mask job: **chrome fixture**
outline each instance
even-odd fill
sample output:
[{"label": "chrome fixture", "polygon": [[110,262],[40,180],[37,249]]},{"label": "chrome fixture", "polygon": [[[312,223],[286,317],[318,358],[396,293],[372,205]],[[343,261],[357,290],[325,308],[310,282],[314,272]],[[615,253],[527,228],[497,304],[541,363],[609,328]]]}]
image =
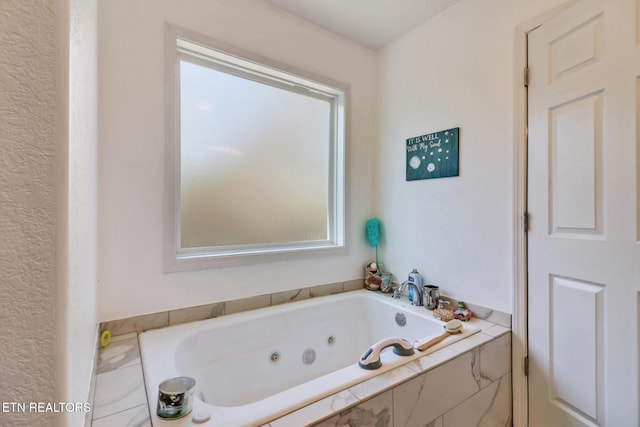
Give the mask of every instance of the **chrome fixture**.
[{"label": "chrome fixture", "polygon": [[399,286],[395,288],[393,298],[400,298],[400,293],[404,291],[406,287],[411,287],[413,290],[413,298],[411,304],[415,306],[423,306],[423,296],[421,291],[417,284],[409,281],[405,281]]}]

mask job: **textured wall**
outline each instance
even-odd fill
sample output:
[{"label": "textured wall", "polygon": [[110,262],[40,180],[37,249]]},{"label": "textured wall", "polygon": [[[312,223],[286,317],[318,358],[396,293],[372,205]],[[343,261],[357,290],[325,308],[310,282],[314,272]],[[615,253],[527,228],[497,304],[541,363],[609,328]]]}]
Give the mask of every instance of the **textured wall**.
[{"label": "textured wall", "polygon": [[[55,268],[54,245],[55,198],[54,172],[55,164],[55,12],[53,2],[25,2],[21,0],[1,0],[0,5],[0,297],[0,385],[0,401],[53,401],[54,391]],[[21,426],[52,425],[52,414],[21,414],[0,412],[0,425]]]}]

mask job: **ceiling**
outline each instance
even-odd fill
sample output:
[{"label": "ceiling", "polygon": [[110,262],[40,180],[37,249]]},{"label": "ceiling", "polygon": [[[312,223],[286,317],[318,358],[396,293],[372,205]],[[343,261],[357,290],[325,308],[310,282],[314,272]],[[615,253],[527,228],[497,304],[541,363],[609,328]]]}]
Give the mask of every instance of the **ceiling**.
[{"label": "ceiling", "polygon": [[460,0],[264,0],[275,6],[300,17],[316,25],[340,35],[356,43],[371,49],[377,50],[429,20]]}]

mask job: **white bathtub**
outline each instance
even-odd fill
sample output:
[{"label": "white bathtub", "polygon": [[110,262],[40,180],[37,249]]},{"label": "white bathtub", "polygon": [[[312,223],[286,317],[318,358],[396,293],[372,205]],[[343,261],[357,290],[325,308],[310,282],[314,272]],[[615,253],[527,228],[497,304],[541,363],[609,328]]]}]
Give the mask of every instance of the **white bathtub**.
[{"label": "white bathtub", "polygon": [[[434,318],[431,312],[422,307],[412,307],[406,299],[394,300],[387,295],[362,290],[286,304],[140,333],[140,348],[149,405],[154,426],[192,426],[191,415],[179,420],[164,421],[155,414],[159,384],[166,379],[178,376],[194,377],[197,381],[193,413],[206,411],[212,415],[210,421],[202,425],[214,427],[258,426],[310,403],[415,359],[475,333],[478,329],[465,323],[463,333],[451,336],[430,350],[410,356],[398,356],[389,347],[381,353],[382,367],[376,370],[364,370],[357,365],[360,355],[377,341],[390,336],[423,342],[443,332],[443,323]],[[406,318],[406,325],[400,326],[396,321],[397,316]]]}]

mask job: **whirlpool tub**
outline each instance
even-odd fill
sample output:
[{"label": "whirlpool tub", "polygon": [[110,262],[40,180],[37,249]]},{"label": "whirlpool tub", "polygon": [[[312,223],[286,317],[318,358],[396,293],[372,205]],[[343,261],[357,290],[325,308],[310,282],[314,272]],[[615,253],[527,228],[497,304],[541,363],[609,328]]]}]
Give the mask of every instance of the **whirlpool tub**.
[{"label": "whirlpool tub", "polygon": [[443,323],[434,318],[424,307],[413,307],[406,299],[396,300],[387,295],[362,290],[321,297],[140,333],[140,348],[148,400],[154,426],[193,426],[191,415],[178,420],[167,421],[155,415],[159,384],[168,378],[186,376],[196,379],[194,413],[211,414],[211,419],[202,425],[213,427],[259,426],[320,399],[399,366],[475,333],[478,329],[466,323],[461,334],[453,335],[426,351],[407,356],[396,355],[390,347],[381,352],[382,367],[373,371],[358,367],[359,356],[375,342],[388,337],[398,337],[421,343],[443,333]]}]

